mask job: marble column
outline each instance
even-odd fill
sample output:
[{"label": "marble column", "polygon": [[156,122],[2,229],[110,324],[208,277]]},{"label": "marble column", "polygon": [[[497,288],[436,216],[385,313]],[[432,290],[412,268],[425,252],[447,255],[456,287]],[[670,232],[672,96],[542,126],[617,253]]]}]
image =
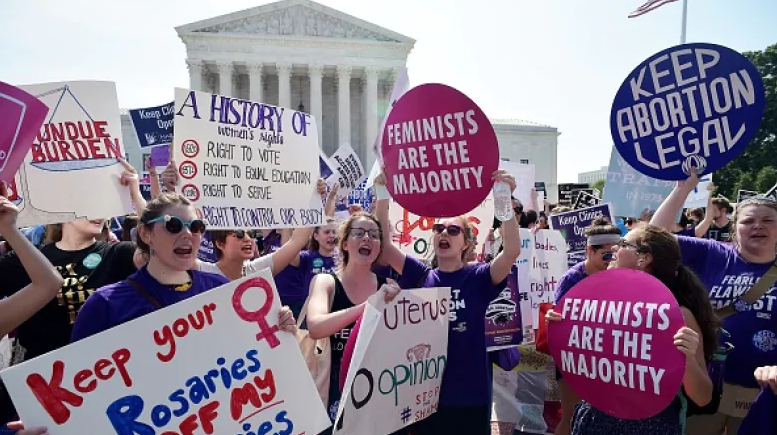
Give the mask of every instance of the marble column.
[{"label": "marble column", "polygon": [[217,67],[219,75],[219,94],[226,96],[232,96],[232,83],[233,65],[231,61],[229,62],[217,62]]},{"label": "marble column", "polygon": [[186,61],[190,76],[190,89],[195,90],[202,91],[203,68],[203,64],[201,60],[193,59],[188,59]]},{"label": "marble column", "polygon": [[279,100],[278,107],[291,108],[291,89],[290,82],[292,74],[292,65],[288,63],[277,63],[276,65],[278,72],[279,88]]},{"label": "marble column", "polygon": [[263,102],[263,67],[261,63],[257,64],[248,64],[249,78],[249,100],[260,103]]},{"label": "marble column", "polygon": [[351,131],[350,122],[351,118],[350,109],[350,83],[352,67],[347,65],[340,65],[337,67],[338,87],[338,142],[336,148],[345,143],[351,144]]},{"label": "marble column", "polygon": [[361,155],[362,161],[365,166],[370,166],[375,159],[375,156],[372,147],[378,133],[378,109],[377,105],[378,101],[378,69],[374,67],[366,67],[363,80],[364,84],[365,109],[364,118],[365,143],[361,145],[362,150]]},{"label": "marble column", "polygon": [[324,66],[321,64],[310,64],[308,68],[310,83],[310,114],[315,118],[318,132],[318,140],[319,148],[322,148],[323,115],[322,98],[322,82]]}]

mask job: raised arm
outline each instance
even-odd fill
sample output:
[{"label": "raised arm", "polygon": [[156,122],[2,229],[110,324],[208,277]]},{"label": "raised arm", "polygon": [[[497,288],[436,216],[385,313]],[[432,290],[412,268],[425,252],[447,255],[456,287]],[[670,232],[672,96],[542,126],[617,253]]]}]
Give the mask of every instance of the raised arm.
[{"label": "raised arm", "polygon": [[313,232],[313,227],[307,228],[298,228],[294,230],[290,239],[286,242],[275,252],[270,255],[272,259],[272,273],[274,276],[278,274],[290,264],[293,264],[295,267],[299,265],[299,253],[307,244]]},{"label": "raised arm", "polygon": [[[500,230],[502,241],[503,250],[492,260],[490,269],[491,279],[493,284],[497,284],[503,281],[509,274],[513,265],[520,254],[521,250],[521,239],[519,225],[514,215],[512,218],[502,223]],[[492,177],[495,182],[506,182],[510,187],[510,191],[514,191],[516,187],[516,183],[514,177],[504,170],[497,170]]]},{"label": "raised arm", "polygon": [[389,217],[389,210],[390,196],[385,184],[385,176],[381,173],[374,181],[375,194],[377,199],[375,205],[375,214],[382,228],[382,250],[379,259],[379,263],[388,265],[399,274],[403,272],[406,256],[398,247],[392,243],[391,224]]},{"label": "raised arm", "polygon": [[654,214],[650,221],[652,225],[658,226],[668,231],[672,232],[674,229],[675,220],[678,213],[682,208],[688,196],[698,184],[700,180],[694,170],[688,180],[678,181],[675,187],[659,207]]},{"label": "raised arm", "polygon": [[329,337],[348,325],[356,321],[362,315],[364,308],[364,303],[346,309],[331,313],[330,300],[335,290],[335,285],[334,278],[328,274],[318,274],[312,280],[310,286],[310,296],[307,309],[307,323],[309,334],[312,339],[317,339]]},{"label": "raised arm", "polygon": [[158,197],[162,192],[158,174],[155,167],[151,165],[151,161],[150,157],[146,157],[146,167],[149,173],[149,180],[151,196],[152,199]]},{"label": "raised arm", "polygon": [[120,183],[128,188],[132,202],[138,215],[141,216],[146,207],[146,202],[140,191],[139,184],[139,177],[136,169],[125,160],[121,158],[118,159],[124,168],[124,172],[120,179]]},{"label": "raised arm", "polygon": [[16,221],[19,211],[13,203],[7,199],[8,192],[6,183],[1,183],[0,188],[0,231],[14,250],[31,281],[26,287],[8,298],[0,301],[0,336],[4,336],[32,316],[56,296],[63,284],[63,279],[49,261],[19,230],[16,226]]}]

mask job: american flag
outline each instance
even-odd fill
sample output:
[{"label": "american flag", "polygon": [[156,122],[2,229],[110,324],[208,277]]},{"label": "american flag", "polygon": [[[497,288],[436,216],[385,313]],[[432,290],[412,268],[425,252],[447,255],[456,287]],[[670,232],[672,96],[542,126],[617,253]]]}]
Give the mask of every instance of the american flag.
[{"label": "american flag", "polygon": [[627,17],[634,18],[642,15],[660,7],[666,4],[677,1],[678,0],[650,0],[638,8]]}]

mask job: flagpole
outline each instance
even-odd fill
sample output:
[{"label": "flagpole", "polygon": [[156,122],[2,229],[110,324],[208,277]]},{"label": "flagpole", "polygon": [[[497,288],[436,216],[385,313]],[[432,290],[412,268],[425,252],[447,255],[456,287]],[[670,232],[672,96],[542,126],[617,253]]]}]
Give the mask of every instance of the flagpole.
[{"label": "flagpole", "polygon": [[689,0],[683,0],[682,24],[681,37],[681,44],[685,44],[686,42],[687,17],[688,1]]}]

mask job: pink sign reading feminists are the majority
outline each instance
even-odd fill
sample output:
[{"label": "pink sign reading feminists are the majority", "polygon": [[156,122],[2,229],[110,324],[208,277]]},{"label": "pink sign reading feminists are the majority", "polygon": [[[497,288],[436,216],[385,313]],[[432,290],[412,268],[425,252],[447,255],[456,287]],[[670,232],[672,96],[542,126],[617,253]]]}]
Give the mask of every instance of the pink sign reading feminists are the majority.
[{"label": "pink sign reading feminists are the majority", "polygon": [[630,420],[649,418],[663,411],[678,394],[684,373],[686,358],[674,345],[673,337],[684,324],[680,307],[668,288],[653,276],[639,271],[618,269],[601,272],[587,278],[572,288],[554,309],[565,318],[557,322],[550,322],[548,336],[552,355],[565,380],[576,393],[594,407],[615,417]]},{"label": "pink sign reading feminists are the majority", "polygon": [[25,91],[0,81],[0,133],[0,180],[11,182],[32,145],[33,141],[46,117],[49,109],[45,104]]},{"label": "pink sign reading feminists are the majority", "polygon": [[499,159],[498,143],[493,127],[484,113],[472,100],[454,88],[440,84],[425,84],[412,89],[401,97],[390,112],[383,131],[381,148],[388,188],[394,199],[405,209],[420,216],[433,217],[450,217],[466,214],[483,202],[493,186],[492,173],[498,169]]}]

